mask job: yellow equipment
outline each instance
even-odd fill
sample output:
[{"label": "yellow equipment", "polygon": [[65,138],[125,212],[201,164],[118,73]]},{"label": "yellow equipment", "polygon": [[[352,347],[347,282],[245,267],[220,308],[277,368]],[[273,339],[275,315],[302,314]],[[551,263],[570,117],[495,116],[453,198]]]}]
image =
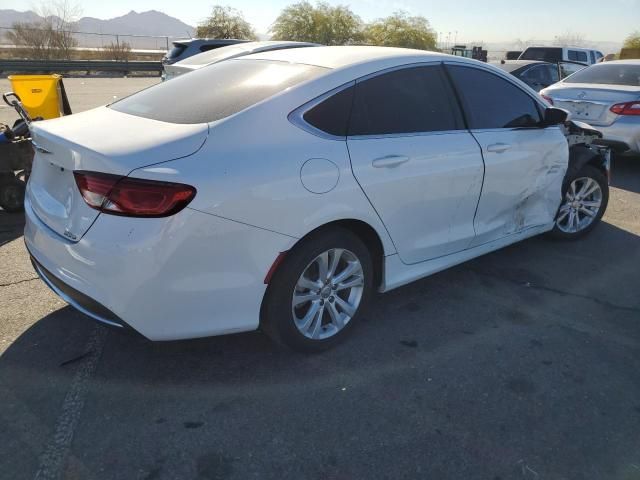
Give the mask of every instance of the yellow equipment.
[{"label": "yellow equipment", "polygon": [[11,83],[13,92],[19,97],[24,107],[32,118],[50,119],[71,114],[71,111],[62,80],[62,75],[53,74],[51,75],[13,75],[8,77]]}]

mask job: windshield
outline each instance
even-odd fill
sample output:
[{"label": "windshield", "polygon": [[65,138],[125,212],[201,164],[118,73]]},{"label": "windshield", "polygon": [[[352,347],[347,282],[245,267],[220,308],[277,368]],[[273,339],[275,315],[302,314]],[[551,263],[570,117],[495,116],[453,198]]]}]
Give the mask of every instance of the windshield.
[{"label": "windshield", "polygon": [[178,63],[181,65],[205,65],[213,63],[236,56],[245,52],[250,52],[249,48],[238,45],[227,46],[222,47],[192,56]]},{"label": "windshield", "polygon": [[562,48],[546,47],[531,47],[527,48],[520,58],[522,60],[535,60],[551,62],[557,62],[562,60]]},{"label": "windshield", "polygon": [[633,86],[640,86],[640,65],[617,63],[603,63],[582,70],[572,75],[565,80],[565,83],[585,83],[614,85]]},{"label": "windshield", "polygon": [[112,104],[110,108],[124,113],[166,122],[182,124],[207,123],[230,116],[299,83],[316,77],[324,73],[327,69],[315,66],[263,60],[232,60],[211,65],[178,77],[168,82],[163,82]]}]

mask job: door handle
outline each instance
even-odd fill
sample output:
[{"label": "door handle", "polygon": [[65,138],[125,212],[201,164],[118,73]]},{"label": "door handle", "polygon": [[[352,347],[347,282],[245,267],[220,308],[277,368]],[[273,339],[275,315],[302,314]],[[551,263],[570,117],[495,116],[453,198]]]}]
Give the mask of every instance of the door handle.
[{"label": "door handle", "polygon": [[495,143],[497,144],[492,144],[487,147],[487,151],[489,152],[498,153],[502,153],[510,149],[512,145],[501,143]]},{"label": "door handle", "polygon": [[381,157],[373,160],[372,165],[375,168],[393,168],[405,163],[409,161],[409,156],[393,155],[389,155],[387,156]]}]

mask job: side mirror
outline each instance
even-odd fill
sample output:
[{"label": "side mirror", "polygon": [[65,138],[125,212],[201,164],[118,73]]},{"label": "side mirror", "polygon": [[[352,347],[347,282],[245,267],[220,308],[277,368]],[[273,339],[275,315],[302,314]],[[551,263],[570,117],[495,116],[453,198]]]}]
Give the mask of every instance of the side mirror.
[{"label": "side mirror", "polygon": [[565,110],[559,108],[553,107],[547,107],[544,113],[544,121],[543,119],[544,126],[551,126],[561,124],[567,121],[569,113]]}]

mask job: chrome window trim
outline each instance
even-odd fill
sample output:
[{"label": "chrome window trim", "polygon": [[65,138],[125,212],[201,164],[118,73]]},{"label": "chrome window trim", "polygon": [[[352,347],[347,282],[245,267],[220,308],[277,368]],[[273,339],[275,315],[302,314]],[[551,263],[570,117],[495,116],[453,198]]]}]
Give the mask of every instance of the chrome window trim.
[{"label": "chrome window trim", "polygon": [[533,93],[524,88],[516,81],[517,79],[510,74],[498,69],[497,71],[482,63],[478,65],[465,62],[461,62],[453,60],[447,60],[443,62],[446,65],[453,65],[479,69],[503,79],[510,83],[534,100],[534,101],[544,112],[548,107],[540,96],[534,92]]},{"label": "chrome window trim", "polygon": [[328,98],[348,88],[355,86],[356,82],[357,81],[353,80],[329,91],[313,99],[290,112],[287,118],[292,124],[313,135],[329,140],[335,140],[344,141],[347,136],[339,136],[328,133],[315,127],[303,119],[304,115],[310,110]]},{"label": "chrome window trim", "polygon": [[457,130],[435,131],[416,132],[381,134],[357,135],[347,136],[348,140],[352,140],[356,141],[360,140],[381,139],[416,137],[436,136],[445,135],[460,134],[462,133],[467,134],[471,131],[465,128]]}]

